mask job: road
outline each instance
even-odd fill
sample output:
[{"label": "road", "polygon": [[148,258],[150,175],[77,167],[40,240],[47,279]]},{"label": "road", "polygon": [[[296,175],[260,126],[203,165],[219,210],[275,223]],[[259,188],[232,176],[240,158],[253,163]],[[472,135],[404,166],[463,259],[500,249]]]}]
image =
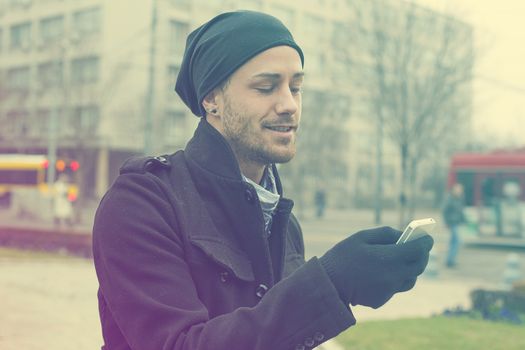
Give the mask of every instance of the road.
[{"label": "road", "polygon": [[[478,282],[488,286],[496,287],[501,285],[509,254],[516,254],[521,262],[522,276],[525,276],[525,249],[505,249],[490,247],[478,248],[464,245],[459,252],[457,265],[454,269],[445,268],[444,263],[448,245],[448,231],[441,221],[440,213],[433,211],[423,211],[417,215],[418,218],[433,217],[439,221],[432,235],[435,240],[433,252],[437,259],[436,269],[439,273],[438,278],[462,281]],[[371,211],[363,210],[346,211],[330,211],[324,219],[304,218],[301,221],[305,242],[307,258],[313,256],[320,256],[334,244],[351,234],[366,228],[375,227]],[[383,224],[397,228],[398,219],[395,212],[389,211],[384,213]]]},{"label": "road", "polygon": [[100,349],[101,338],[96,299],[97,281],[91,260],[51,254],[16,252],[0,249],[0,300],[2,312],[0,312],[0,349],[5,350],[75,349],[82,350]]}]

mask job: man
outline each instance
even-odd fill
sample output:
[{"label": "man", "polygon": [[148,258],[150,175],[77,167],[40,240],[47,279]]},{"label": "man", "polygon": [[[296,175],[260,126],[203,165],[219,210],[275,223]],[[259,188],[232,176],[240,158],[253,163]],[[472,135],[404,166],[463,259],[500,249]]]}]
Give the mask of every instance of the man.
[{"label": "man", "polygon": [[443,210],[443,214],[444,220],[450,232],[450,238],[446,262],[446,266],[450,268],[455,267],[460,244],[459,232],[458,231],[459,227],[465,220],[463,209],[464,206],[463,201],[463,188],[461,184],[455,183],[452,187],[451,191],[446,200]]},{"label": "man", "polygon": [[387,227],[361,231],[340,242],[321,257],[305,261],[302,235],[298,222],[291,213],[293,202],[283,197],[281,184],[274,164],[287,162],[294,157],[296,134],[301,116],[301,90],[303,82],[303,53],[285,26],[278,20],[262,13],[242,11],[222,14],[190,33],[175,90],[193,112],[203,118],[185,149],[170,156],[130,160],[121,168],[121,174],[101,202],[95,219],[93,244],[95,264],[100,285],[98,297],[105,349],[161,349],[268,350],[313,348],[356,323],[349,304],[380,307],[397,292],[412,289],[417,276],[425,269],[433,242],[428,236],[403,245],[394,245],[401,232]]}]

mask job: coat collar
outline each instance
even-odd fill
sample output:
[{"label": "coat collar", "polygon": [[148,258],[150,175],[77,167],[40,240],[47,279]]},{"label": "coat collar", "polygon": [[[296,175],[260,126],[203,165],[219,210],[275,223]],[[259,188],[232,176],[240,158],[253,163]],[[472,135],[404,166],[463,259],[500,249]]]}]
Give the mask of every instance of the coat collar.
[{"label": "coat collar", "polygon": [[186,155],[202,168],[220,177],[238,180],[242,180],[241,172],[236,158],[230,146],[224,137],[212,126],[207,122],[205,118],[202,118],[195,132],[193,137],[188,143],[185,150]]},{"label": "coat collar", "polygon": [[[217,176],[232,180],[243,181],[239,165],[231,147],[224,137],[211,125],[202,117],[192,139],[187,144],[185,150],[186,155],[200,167],[205,170],[212,173]],[[275,164],[272,164],[273,169],[273,173],[275,177],[277,191],[282,197],[282,185]]]}]

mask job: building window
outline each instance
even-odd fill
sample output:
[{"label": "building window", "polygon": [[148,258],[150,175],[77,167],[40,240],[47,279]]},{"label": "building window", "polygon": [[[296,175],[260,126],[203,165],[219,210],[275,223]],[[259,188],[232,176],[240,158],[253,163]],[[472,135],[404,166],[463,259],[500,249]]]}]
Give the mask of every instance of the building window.
[{"label": "building window", "polygon": [[100,114],[99,113],[99,107],[95,105],[89,105],[87,106],[79,106],[73,110],[72,120],[72,124],[75,130],[82,135],[88,135],[92,136],[96,132],[99,121]]},{"label": "building window", "polygon": [[169,146],[170,145],[178,145],[183,143],[185,139],[186,121],[185,112],[181,111],[168,111],[165,118],[164,123],[164,143]]},{"label": "building window", "polygon": [[57,42],[63,37],[64,33],[64,16],[54,16],[56,17],[51,17],[40,20],[40,36],[41,44],[45,44]]},{"label": "building window", "polygon": [[261,1],[259,0],[243,0],[242,3],[242,4],[245,9],[252,10],[260,10],[261,8]]},{"label": "building window", "polygon": [[353,33],[350,27],[346,23],[337,21],[332,24],[332,29],[331,38],[333,47],[339,50],[343,49],[348,49],[347,46],[349,39]]},{"label": "building window", "polygon": [[30,48],[31,32],[31,26],[30,22],[26,22],[11,26],[10,31],[10,48],[14,50],[24,50]]},{"label": "building window", "polygon": [[186,38],[189,31],[189,25],[188,23],[172,20],[170,23],[170,54],[175,54],[177,55],[183,53],[185,46]]},{"label": "building window", "polygon": [[99,77],[99,57],[83,57],[85,58],[76,59],[72,61],[71,72],[71,80],[73,84],[81,84],[94,83],[98,81]]},{"label": "building window", "polygon": [[39,88],[45,89],[51,87],[60,87],[63,83],[63,63],[58,61],[53,61],[38,65],[38,80],[40,84]]},{"label": "building window", "polygon": [[170,65],[168,68],[168,90],[171,94],[173,92],[178,75],[180,70],[180,66],[176,65]]},{"label": "building window", "polygon": [[310,41],[320,43],[327,39],[324,37],[324,27],[325,23],[322,18],[314,15],[306,14],[304,18],[304,22],[303,25],[305,37]]},{"label": "building window", "polygon": [[99,33],[101,30],[101,13],[100,8],[93,8],[75,12],[73,15],[74,30],[76,34],[80,37],[84,37]]},{"label": "building window", "polygon": [[363,155],[371,155],[374,149],[374,143],[375,139],[373,135],[369,132],[363,132],[358,135],[356,135],[357,149],[358,152]]},{"label": "building window", "polygon": [[7,127],[8,135],[17,136],[26,136],[28,132],[29,122],[29,114],[27,110],[23,109],[19,109],[15,110],[12,110],[7,113]]},{"label": "building window", "polygon": [[335,51],[330,65],[331,67],[331,72],[334,80],[343,79],[347,78],[351,72],[350,67],[351,69],[351,63],[348,57],[346,57],[344,52],[339,51]]},{"label": "building window", "polygon": [[357,169],[357,176],[356,181],[361,193],[364,194],[369,193],[372,188],[372,183],[373,177],[372,166],[368,163],[362,163],[358,165]]},{"label": "building window", "polygon": [[8,91],[12,92],[28,92],[30,83],[30,69],[27,65],[26,67],[19,67],[7,70]]},{"label": "building window", "polygon": [[315,75],[320,75],[324,74],[325,66],[325,57],[323,53],[319,51],[320,52],[309,52],[307,55],[309,63],[309,72],[313,73]]},{"label": "building window", "polygon": [[284,23],[292,31],[295,25],[294,16],[294,12],[291,8],[287,8],[282,6],[275,5],[271,7],[271,14],[273,15]]},{"label": "building window", "polygon": [[50,115],[50,110],[46,109],[41,109],[36,112],[36,118],[34,122],[35,122],[34,129],[38,130],[41,138],[47,138],[48,136],[49,131]]},{"label": "building window", "polygon": [[[63,112],[66,110],[62,106],[58,105],[53,108],[50,112],[48,120],[49,124],[53,124],[54,130],[54,135],[57,137],[71,137],[75,136],[75,130],[72,128],[70,119],[67,117],[67,113]],[[49,125],[48,130],[50,130],[51,125]],[[53,118],[55,120],[51,123]]]},{"label": "building window", "polygon": [[32,4],[32,0],[8,0],[10,5],[13,7],[27,7],[31,5]]},{"label": "building window", "polygon": [[191,1],[189,0],[172,0],[170,1],[173,7],[180,10],[189,11],[191,8]]}]

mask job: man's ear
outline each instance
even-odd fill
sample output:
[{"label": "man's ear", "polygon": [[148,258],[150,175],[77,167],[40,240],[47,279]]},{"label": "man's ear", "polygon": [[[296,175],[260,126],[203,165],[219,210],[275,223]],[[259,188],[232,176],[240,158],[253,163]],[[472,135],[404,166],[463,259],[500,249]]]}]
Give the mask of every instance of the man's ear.
[{"label": "man's ear", "polygon": [[211,117],[216,117],[218,116],[220,101],[220,90],[218,89],[213,89],[211,92],[206,95],[202,102],[203,107],[206,112],[206,117],[213,116]]}]

